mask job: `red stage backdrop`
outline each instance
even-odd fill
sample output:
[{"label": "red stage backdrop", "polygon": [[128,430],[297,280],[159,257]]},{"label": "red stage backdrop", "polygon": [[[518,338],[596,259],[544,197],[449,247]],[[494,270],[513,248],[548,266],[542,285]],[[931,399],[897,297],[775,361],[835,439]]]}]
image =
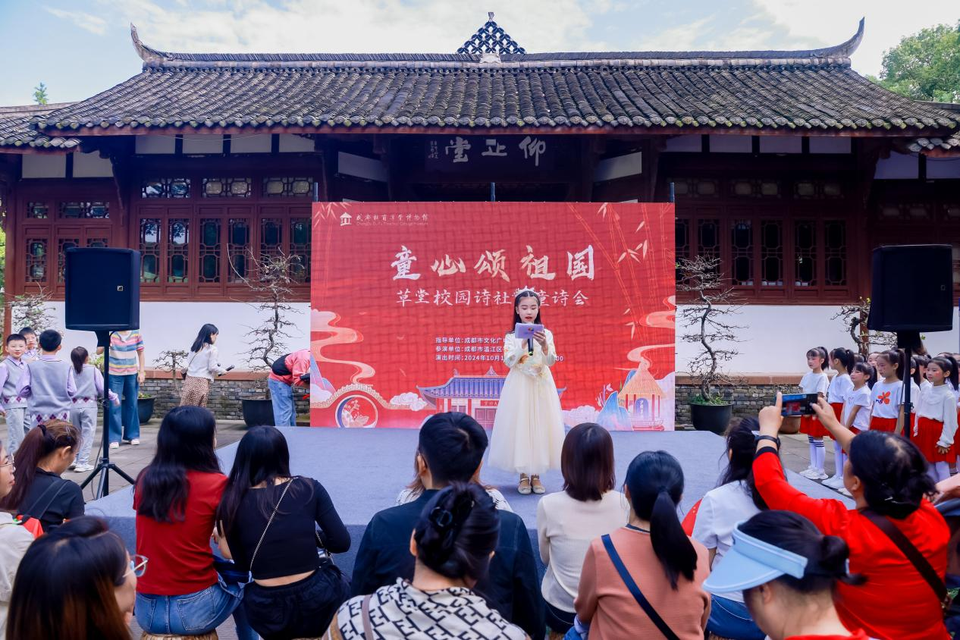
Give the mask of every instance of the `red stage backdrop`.
[{"label": "red stage backdrop", "polygon": [[468,412],[487,428],[492,427],[506,370],[502,357],[503,335],[512,328],[513,300],[519,289],[532,288],[541,294],[543,324],[554,333],[558,360],[553,369],[567,426],[593,420],[612,430],[672,430],[674,426],[675,316],[674,205],[623,203],[377,203],[314,203],[313,214],[311,345],[315,363],[311,378],[311,424],[315,426],[417,428],[433,413],[452,410]]}]

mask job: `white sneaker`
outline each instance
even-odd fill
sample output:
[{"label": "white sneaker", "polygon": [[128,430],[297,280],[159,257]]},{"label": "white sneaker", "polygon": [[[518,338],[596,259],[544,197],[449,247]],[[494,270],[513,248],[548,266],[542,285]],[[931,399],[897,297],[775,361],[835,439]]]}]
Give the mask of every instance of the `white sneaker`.
[{"label": "white sneaker", "polygon": [[819,475],[819,471],[811,467],[799,472],[799,475],[809,479],[816,479]]},{"label": "white sneaker", "polygon": [[844,487],[840,487],[840,488],[836,490],[841,494],[847,497],[851,497],[852,499],[852,494]]},{"label": "white sneaker", "polygon": [[820,480],[825,480],[829,478],[831,476],[829,476],[825,473],[826,472],[821,470],[817,470],[817,476],[813,479]]},{"label": "white sneaker", "polygon": [[117,442],[111,442],[109,446],[109,449],[114,450],[119,449],[121,443]]},{"label": "white sneaker", "polygon": [[837,489],[843,486],[843,480],[842,476],[837,476],[835,475],[824,481],[823,481],[822,485],[832,488]]},{"label": "white sneaker", "polygon": [[93,470],[94,466],[90,464],[80,464],[75,466],[74,473],[87,473]]},{"label": "white sneaker", "polygon": [[131,439],[129,442],[129,444],[133,446],[137,446],[140,445],[140,440],[135,438],[136,439]]}]

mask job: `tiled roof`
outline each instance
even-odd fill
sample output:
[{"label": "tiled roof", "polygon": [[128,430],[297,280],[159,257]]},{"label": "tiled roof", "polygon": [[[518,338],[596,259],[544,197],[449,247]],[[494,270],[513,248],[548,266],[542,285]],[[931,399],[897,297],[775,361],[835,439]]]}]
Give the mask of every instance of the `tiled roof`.
[{"label": "tiled roof", "polygon": [[886,91],[850,69],[849,56],[862,37],[862,27],[852,39],[835,47],[802,51],[546,53],[464,54],[192,54],[163,52],[144,46],[133,31],[135,45],[144,62],[142,73],[102,93],[48,114],[41,125],[48,132],[83,129],[77,133],[172,127],[187,131],[224,127],[255,128],[268,126],[418,128],[428,131],[446,127],[477,128],[562,127],[705,132],[781,130],[830,133],[869,129],[891,132],[887,135],[948,135],[959,128],[960,116]]},{"label": "tiled roof", "polygon": [[80,142],[77,138],[59,137],[49,137],[38,133],[33,125],[38,119],[46,117],[55,110],[70,106],[73,103],[59,103],[57,104],[13,106],[9,107],[0,107],[0,147],[27,147],[52,150],[63,149],[71,149],[77,147]]},{"label": "tiled roof", "polygon": [[500,376],[488,374],[484,376],[455,376],[449,379],[444,385],[432,387],[417,387],[425,400],[432,402],[440,398],[465,398],[498,399],[506,378]]}]

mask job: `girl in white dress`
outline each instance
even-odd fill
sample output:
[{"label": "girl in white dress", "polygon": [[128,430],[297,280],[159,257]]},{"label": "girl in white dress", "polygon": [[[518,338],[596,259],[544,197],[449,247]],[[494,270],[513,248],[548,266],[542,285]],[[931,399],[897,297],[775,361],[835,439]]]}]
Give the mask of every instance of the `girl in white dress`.
[{"label": "girl in white dress", "polygon": [[501,392],[491,439],[488,465],[521,474],[518,489],[520,494],[545,493],[539,475],[548,470],[560,468],[561,451],[565,433],[558,392],[549,368],[557,359],[552,332],[546,329],[536,332],[532,341],[515,338],[513,327],[518,323],[541,324],[540,299],[534,291],[525,288],[517,294],[514,305],[513,324],[504,339],[504,362],[510,369]]}]

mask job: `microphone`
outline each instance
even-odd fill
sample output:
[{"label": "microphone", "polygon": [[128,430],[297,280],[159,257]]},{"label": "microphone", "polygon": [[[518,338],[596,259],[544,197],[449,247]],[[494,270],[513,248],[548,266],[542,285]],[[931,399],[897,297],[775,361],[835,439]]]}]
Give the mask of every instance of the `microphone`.
[{"label": "microphone", "polygon": [[528,355],[532,356],[534,353],[534,349],[533,342],[532,338],[528,338]]}]

